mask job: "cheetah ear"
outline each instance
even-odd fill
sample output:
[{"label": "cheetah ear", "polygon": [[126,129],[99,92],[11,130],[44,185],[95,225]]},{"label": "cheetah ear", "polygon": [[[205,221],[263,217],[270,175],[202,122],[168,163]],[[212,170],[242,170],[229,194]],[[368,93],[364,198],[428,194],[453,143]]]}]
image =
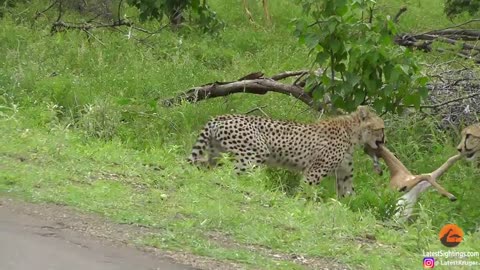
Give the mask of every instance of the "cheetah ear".
[{"label": "cheetah ear", "polygon": [[363,121],[370,117],[370,110],[368,106],[358,106],[357,108],[357,112],[360,117],[361,120]]}]

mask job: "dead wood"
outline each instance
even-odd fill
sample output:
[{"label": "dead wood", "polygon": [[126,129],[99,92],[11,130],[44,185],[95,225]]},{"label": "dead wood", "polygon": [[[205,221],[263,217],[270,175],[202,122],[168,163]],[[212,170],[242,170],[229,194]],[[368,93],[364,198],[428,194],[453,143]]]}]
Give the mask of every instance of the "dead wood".
[{"label": "dead wood", "polygon": [[[457,129],[461,125],[468,125],[474,123],[479,122],[480,108],[480,79],[476,70],[468,67],[457,69],[451,69],[452,61],[444,63],[440,63],[429,66],[429,73],[430,81],[428,85],[429,94],[427,99],[421,107],[421,114],[430,115],[440,120],[439,127],[443,129]],[[458,64],[462,64],[460,59]]]},{"label": "dead wood", "polygon": [[301,77],[308,73],[308,70],[301,70],[299,71],[287,71],[274,75],[269,78],[263,77],[263,73],[259,72],[252,73],[243,77],[236,81],[226,82],[215,82],[206,84],[198,87],[194,87],[172,98],[166,99],[160,102],[165,106],[172,106],[177,105],[183,102],[195,103],[202,100],[225,96],[237,93],[247,93],[259,95],[264,95],[270,92],[274,92],[292,96],[309,106],[315,109],[318,109],[315,104],[313,98],[310,93],[304,91],[303,85],[297,83],[299,78],[292,84],[283,83],[278,81],[291,77]]},{"label": "dead wood", "polygon": [[129,21],[125,20],[119,20],[108,24],[102,23],[90,23],[86,22],[76,23],[69,23],[59,20],[52,23],[51,33],[57,32],[61,32],[61,31],[74,29],[77,30],[88,31],[95,28],[105,28],[109,27],[128,26],[133,26],[133,23]]},{"label": "dead wood", "polygon": [[[480,19],[474,19],[463,23],[451,26],[447,28],[432,30],[420,34],[406,33],[400,34],[395,37],[394,42],[398,45],[420,50],[426,52],[430,52],[434,50],[441,52],[449,52],[465,59],[473,59],[475,63],[480,64],[480,47],[475,43],[468,43],[471,42],[480,40],[480,31],[476,29],[467,29],[459,28],[473,23],[480,22]],[[445,48],[432,48],[432,43],[435,41],[448,44]],[[403,8],[398,11],[393,21],[397,24],[399,16],[408,9]]]},{"label": "dead wood", "polygon": [[[393,20],[394,23],[398,23],[399,19],[399,18],[403,13],[407,11],[407,7],[404,7],[400,8],[400,9],[395,16]],[[371,23],[371,20],[370,21]]]},{"label": "dead wood", "polygon": [[[108,28],[122,32],[119,28],[124,27],[128,27],[129,33],[125,36],[131,37],[131,30],[136,30],[147,34],[151,36],[157,34],[167,26],[162,26],[156,31],[151,31],[137,26],[131,21],[121,18],[121,8],[124,0],[119,0],[117,14],[118,18],[114,21],[110,11],[109,10],[109,6],[113,3],[109,0],[95,1],[89,2],[84,0],[78,3],[65,0],[53,0],[48,7],[41,11],[36,12],[34,19],[38,19],[40,16],[44,16],[49,11],[55,9],[57,10],[56,19],[51,26],[51,34],[71,30],[84,31],[88,36],[96,39],[101,43],[99,39],[95,37],[91,31],[92,29]],[[67,22],[61,19],[68,8],[82,12],[83,9],[87,10],[94,9],[93,17],[84,21],[74,22]],[[96,20],[100,17],[109,18],[109,22],[100,21]],[[86,14],[90,14],[88,11]],[[144,40],[138,40],[141,42]]]}]

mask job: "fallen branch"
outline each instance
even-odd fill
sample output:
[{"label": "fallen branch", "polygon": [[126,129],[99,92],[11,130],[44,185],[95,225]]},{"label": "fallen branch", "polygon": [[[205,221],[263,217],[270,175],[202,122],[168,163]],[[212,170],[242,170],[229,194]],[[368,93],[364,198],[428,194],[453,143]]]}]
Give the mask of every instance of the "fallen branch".
[{"label": "fallen branch", "polygon": [[262,73],[259,72],[253,73],[243,77],[237,81],[229,82],[215,82],[192,88],[172,98],[164,100],[161,103],[165,106],[171,106],[186,102],[195,103],[202,100],[218,97],[226,96],[237,93],[248,93],[260,95],[263,95],[269,92],[274,92],[292,96],[298,99],[307,105],[316,109],[314,105],[314,101],[310,93],[305,92],[302,86],[294,84],[286,84],[277,81],[290,77],[302,76],[309,72],[306,70],[302,70],[300,71],[288,71],[275,75],[270,78],[264,78]]},{"label": "fallen branch", "polygon": [[250,114],[256,111],[260,111],[265,117],[270,118],[270,116],[263,111],[263,108],[267,107],[267,105],[263,105],[263,106],[256,107],[242,114]]},{"label": "fallen branch", "polygon": [[56,21],[52,24],[52,28],[51,31],[52,33],[56,32],[60,32],[60,31],[73,29],[85,31],[88,31],[92,29],[99,28],[113,27],[124,26],[133,26],[133,23],[129,21],[125,20],[122,19],[111,23],[109,24],[97,23],[99,24],[87,23],[88,22],[82,23],[68,23],[60,20]]},{"label": "fallen branch", "polygon": [[[310,92],[305,92],[305,76],[309,74],[309,70],[299,70],[297,71],[288,71],[279,73],[268,78],[261,72],[254,72],[242,77],[236,81],[224,82],[212,82],[200,86],[194,87],[172,97],[157,101],[164,106],[174,106],[184,102],[195,103],[207,99],[231,95],[237,93],[246,93],[260,95],[264,95],[270,92],[275,92],[291,96],[299,100],[314,110],[321,110],[319,103],[315,103]],[[452,119],[458,123],[461,119],[470,118],[465,122],[479,121],[475,117],[480,107],[480,92],[477,91],[480,86],[480,79],[466,67],[461,69],[447,72],[441,69],[429,75],[433,80],[426,86],[429,90],[429,98],[420,107],[426,115],[430,113],[443,118],[442,125],[447,121],[450,126]],[[324,104],[330,104],[328,96],[324,95],[323,100]],[[452,63],[448,60],[446,63],[442,63],[441,66],[447,68]],[[404,105],[400,102],[397,106],[406,107],[415,107],[412,105]],[[322,69],[314,72],[321,76]],[[288,83],[280,80],[291,78]],[[432,66],[430,68],[435,70],[438,68]],[[447,109],[447,113],[442,112]],[[455,115],[450,112],[453,110]]]},{"label": "fallen branch", "polygon": [[[446,49],[444,48],[435,48],[436,51],[443,53],[449,51],[464,59],[473,59],[476,63],[480,64],[480,58],[476,58],[480,53],[480,48],[475,44],[469,44],[468,41],[480,41],[480,31],[475,29],[457,29],[460,27],[475,22],[480,22],[480,19],[474,19],[463,23],[442,29],[428,31],[423,33],[417,34],[406,33],[395,36],[394,42],[399,45],[416,49],[426,52],[432,52],[432,46],[433,41],[441,42],[452,46]],[[400,15],[406,12],[407,8],[402,8],[397,13],[393,21],[396,23]],[[460,51],[457,50],[459,44],[461,48]]]},{"label": "fallen branch", "polygon": [[57,4],[59,0],[56,0],[52,2],[48,7],[41,11],[37,11],[35,15],[34,20],[37,20],[40,16],[45,14],[45,12],[46,12],[52,8]]},{"label": "fallen branch", "polygon": [[[436,30],[437,31],[441,31],[454,28],[458,28],[465,25],[476,22],[480,22],[480,19],[472,19],[470,20],[469,20],[465,22],[455,25],[447,27],[442,29]],[[431,33],[431,30],[430,32],[426,32],[426,34]]]},{"label": "fallen branch", "polygon": [[403,13],[407,11],[407,7],[404,7],[400,8],[400,9],[395,16],[393,20],[394,23],[398,23],[399,19],[399,18]]},{"label": "fallen branch", "polygon": [[468,99],[474,97],[479,96],[480,94],[480,92],[476,92],[478,93],[475,93],[465,96],[449,100],[446,101],[438,104],[426,105],[422,105],[419,107],[424,108],[438,108],[449,104],[452,103]]},{"label": "fallen branch", "polygon": [[309,73],[309,70],[302,70],[298,71],[287,71],[273,76],[270,78],[276,81],[284,79],[288,77],[297,76],[302,76]]},{"label": "fallen branch", "polygon": [[423,40],[436,40],[453,45],[457,45],[458,44],[465,50],[475,50],[480,52],[480,47],[474,46],[467,43],[459,43],[459,41],[450,38],[439,36],[427,34],[423,34],[425,35],[418,35],[415,37],[420,38]]}]

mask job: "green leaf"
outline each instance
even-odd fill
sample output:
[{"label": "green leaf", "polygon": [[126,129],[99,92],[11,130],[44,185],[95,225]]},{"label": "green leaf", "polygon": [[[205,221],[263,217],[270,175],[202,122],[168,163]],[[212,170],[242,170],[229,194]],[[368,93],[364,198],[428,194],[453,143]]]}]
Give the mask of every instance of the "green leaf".
[{"label": "green leaf", "polygon": [[419,109],[421,101],[420,95],[418,94],[413,94],[405,96],[403,100],[404,104],[408,106],[411,105],[415,106],[415,108]]},{"label": "green leaf", "polygon": [[398,65],[403,72],[404,74],[408,76],[410,73],[410,67],[406,65]]},{"label": "green leaf", "polygon": [[324,64],[326,60],[330,58],[330,55],[326,52],[319,52],[316,57],[315,62],[321,65],[323,65]]},{"label": "green leaf", "polygon": [[355,107],[359,106],[364,101],[366,96],[365,92],[361,91],[356,91],[354,94],[354,96],[355,100],[354,98]]},{"label": "green leaf", "polygon": [[337,39],[333,39],[330,41],[330,45],[334,53],[336,53],[340,51],[342,45],[341,41],[340,41]]},{"label": "green leaf", "polygon": [[[309,47],[311,52],[317,52],[315,58],[315,65],[327,67],[327,72],[317,79],[321,84],[322,93],[329,93],[335,106],[347,110],[366,100],[372,101],[378,111],[398,111],[398,101],[406,97],[406,102],[417,107],[427,95],[426,87],[427,78],[421,75],[421,70],[413,53],[402,47],[393,45],[393,34],[396,30],[392,20],[388,18],[386,24],[384,19],[375,19],[371,24],[361,20],[359,14],[366,11],[376,2],[372,0],[341,0],[333,1],[297,0],[302,6],[308,6],[308,12],[304,10],[305,18],[311,18],[315,21],[322,21],[322,31],[312,32],[314,27],[304,27],[312,22],[297,26],[295,34],[299,37],[299,42],[303,42]],[[335,72],[336,80],[330,79],[332,67]]]},{"label": "green leaf", "polygon": [[335,20],[330,20],[327,24],[327,30],[329,34],[330,34],[334,33],[337,25],[337,22],[333,21]]},{"label": "green leaf", "polygon": [[338,72],[342,72],[346,71],[346,65],[344,63],[340,63],[336,65],[335,64],[334,70]]},{"label": "green leaf", "polygon": [[312,96],[314,100],[322,100],[324,96],[325,92],[325,90],[323,86],[321,85],[319,85],[313,89]]},{"label": "green leaf", "polygon": [[428,88],[424,86],[420,86],[422,87],[419,87],[418,91],[417,91],[422,99],[427,98],[428,96]]},{"label": "green leaf", "polygon": [[312,75],[310,75],[306,80],[305,86],[304,88],[306,92],[311,92],[315,86],[319,84],[318,82],[318,78],[316,76]]},{"label": "green leaf", "polygon": [[393,86],[390,84],[386,84],[383,88],[383,94],[386,96],[391,96],[393,92]]},{"label": "green leaf", "polygon": [[384,100],[380,99],[376,99],[373,103],[373,108],[377,111],[382,111],[385,106],[385,104]]},{"label": "green leaf", "polygon": [[[342,16],[346,14],[349,10],[349,7],[346,5],[342,5],[344,6],[341,6],[336,9],[336,13],[337,15]],[[338,5],[338,0],[337,3]]]},{"label": "green leaf", "polygon": [[428,83],[429,79],[428,77],[424,76],[417,78],[417,84],[421,85],[419,86],[424,86]]},{"label": "green leaf", "polygon": [[347,83],[351,85],[352,87],[356,85],[357,85],[361,78],[361,77],[351,72],[349,72],[345,74],[346,79]]},{"label": "green leaf", "polygon": [[320,38],[317,34],[313,33],[309,34],[308,33],[305,37],[305,45],[309,48],[313,48],[317,46],[319,44]]}]

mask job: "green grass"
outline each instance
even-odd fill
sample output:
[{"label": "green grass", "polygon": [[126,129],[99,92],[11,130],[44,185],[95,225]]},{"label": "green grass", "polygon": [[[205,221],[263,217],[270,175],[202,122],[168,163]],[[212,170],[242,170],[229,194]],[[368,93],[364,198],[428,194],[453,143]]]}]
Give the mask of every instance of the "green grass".
[{"label": "green grass", "polygon": [[[265,27],[259,3],[250,1],[259,25],[251,25],[242,12],[240,2],[212,0],[210,4],[227,23],[226,31],[217,36],[202,35],[193,31],[173,33],[166,30],[147,40],[147,46],[116,32],[98,31],[93,32],[104,43],[86,39],[85,34],[73,31],[50,36],[48,23],[56,18],[52,15],[35,21],[15,15],[21,11],[31,15],[45,6],[39,3],[18,8],[18,12],[1,18],[0,31],[0,143],[0,192],[36,202],[48,202],[72,206],[79,210],[97,213],[119,223],[140,224],[155,229],[159,233],[137,240],[143,244],[171,250],[180,250],[218,259],[233,261],[255,269],[300,269],[305,267],[291,260],[293,254],[322,262],[337,261],[351,268],[384,269],[387,264],[393,269],[412,269],[420,267],[423,251],[443,250],[436,234],[445,223],[456,223],[466,231],[465,240],[455,251],[480,251],[479,204],[478,168],[462,160],[441,178],[442,185],[459,198],[454,204],[432,191],[422,195],[414,223],[399,226],[391,224],[392,208],[400,195],[388,189],[388,175],[380,177],[373,173],[371,160],[358,151],[355,157],[355,181],[357,196],[336,201],[332,176],[315,189],[305,189],[298,175],[279,170],[260,169],[238,178],[227,160],[225,167],[212,170],[199,170],[184,162],[201,128],[211,116],[231,112],[242,113],[261,105],[272,118],[311,122],[320,116],[294,99],[280,95],[251,96],[239,95],[169,108],[160,107],[155,100],[172,96],[190,87],[214,81],[233,80],[257,70],[269,74],[308,67],[308,52],[295,40],[289,20],[300,15],[300,9],[288,1],[270,1],[274,25]],[[455,134],[447,134],[437,130],[433,119],[387,116],[388,146],[413,172],[430,172],[456,152],[454,147],[459,139]],[[441,0],[428,0],[429,10],[425,1],[408,1],[409,10],[401,20],[401,29],[412,30],[430,29],[449,24],[441,12]],[[392,1],[379,1],[379,12],[394,15],[401,3]]]}]

